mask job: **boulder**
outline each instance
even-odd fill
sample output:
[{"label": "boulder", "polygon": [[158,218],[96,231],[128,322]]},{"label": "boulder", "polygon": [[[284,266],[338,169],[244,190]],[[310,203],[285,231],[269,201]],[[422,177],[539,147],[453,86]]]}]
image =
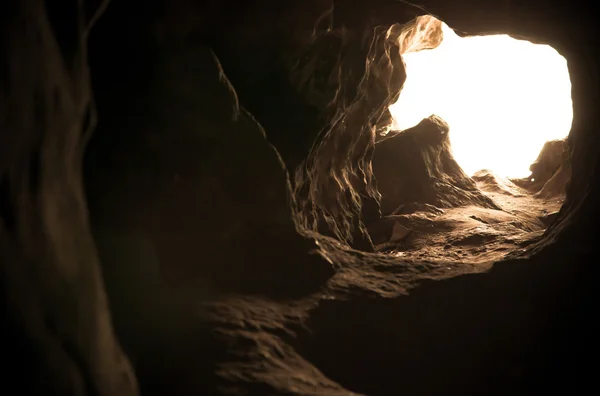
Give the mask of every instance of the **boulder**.
[{"label": "boulder", "polygon": [[384,216],[392,213],[400,206],[415,202],[433,205],[439,208],[448,208],[469,205],[498,209],[497,205],[480,191],[473,180],[465,174],[453,157],[448,136],[449,132],[449,125],[438,116],[432,115],[414,127],[403,131],[393,131],[385,138],[376,143],[373,159],[373,170],[381,196],[381,211]]}]

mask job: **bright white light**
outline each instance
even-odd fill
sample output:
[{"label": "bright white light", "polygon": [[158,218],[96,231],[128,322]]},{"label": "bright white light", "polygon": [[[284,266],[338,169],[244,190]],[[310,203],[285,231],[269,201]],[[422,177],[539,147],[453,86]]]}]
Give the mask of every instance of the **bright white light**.
[{"label": "bright white light", "polygon": [[438,48],[403,55],[407,70],[407,79],[398,101],[389,108],[395,122],[393,128],[402,130],[413,126],[433,113],[443,118],[451,126],[449,135],[455,159],[469,176],[480,169],[489,169],[502,176],[509,177],[526,177],[530,175],[529,169],[546,141],[565,138],[569,133],[573,117],[570,80],[566,60],[552,47],[515,39],[506,35],[459,37],[447,25],[443,24],[444,39]]}]

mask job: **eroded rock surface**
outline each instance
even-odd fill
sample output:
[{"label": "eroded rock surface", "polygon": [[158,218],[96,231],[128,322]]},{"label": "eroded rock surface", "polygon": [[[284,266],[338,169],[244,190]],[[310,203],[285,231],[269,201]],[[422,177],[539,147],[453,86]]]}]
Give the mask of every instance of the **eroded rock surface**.
[{"label": "eroded rock surface", "polygon": [[389,136],[377,142],[373,157],[373,170],[377,183],[377,187],[382,196],[381,201],[381,210],[383,215],[390,215],[401,205],[415,202],[434,205],[441,208],[448,208],[466,205],[477,205],[489,208],[498,208],[491,199],[481,193],[471,178],[467,176],[452,156],[448,135],[450,127],[438,116],[431,116],[412,128],[401,132],[390,132]]}]

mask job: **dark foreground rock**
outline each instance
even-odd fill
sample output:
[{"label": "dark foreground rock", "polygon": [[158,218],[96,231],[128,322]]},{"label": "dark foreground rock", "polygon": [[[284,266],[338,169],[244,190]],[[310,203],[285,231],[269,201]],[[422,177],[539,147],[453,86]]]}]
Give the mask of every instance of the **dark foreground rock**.
[{"label": "dark foreground rock", "polygon": [[401,205],[415,202],[429,204],[442,208],[456,207],[466,205],[473,205],[498,209],[493,201],[481,193],[472,179],[466,175],[452,156],[448,135],[449,128],[445,121],[435,115],[420,121],[417,126],[401,132],[391,131],[390,135],[376,144],[373,159],[373,171],[375,175],[378,189],[381,194],[381,210],[383,215],[391,214]]},{"label": "dark foreground rock", "polygon": [[[200,45],[186,50],[155,48],[153,55],[154,67],[143,96],[134,92],[128,100],[136,103],[137,111],[130,114],[127,126],[111,120],[117,110],[108,103],[99,103],[106,115],[89,147],[86,159],[86,181],[92,221],[98,235],[102,235],[100,246],[106,272],[122,271],[124,265],[116,254],[115,244],[126,247],[132,239],[144,240],[147,251],[142,254],[157,262],[158,272],[169,284],[187,288],[211,290],[215,293],[231,291],[289,295],[307,292],[319,287],[332,273],[331,265],[318,255],[310,254],[316,247],[315,242],[298,234],[291,210],[292,195],[287,172],[277,152],[267,141],[260,125],[238,103],[236,95],[210,48]],[[131,258],[127,267],[137,267],[140,275],[149,261]]]}]

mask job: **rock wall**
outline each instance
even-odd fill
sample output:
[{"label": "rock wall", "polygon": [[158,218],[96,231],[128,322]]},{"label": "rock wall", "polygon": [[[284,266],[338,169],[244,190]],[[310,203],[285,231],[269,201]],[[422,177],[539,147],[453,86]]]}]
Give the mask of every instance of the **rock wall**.
[{"label": "rock wall", "polygon": [[392,131],[383,139],[376,143],[373,158],[373,170],[378,190],[381,194],[381,210],[383,215],[390,215],[404,205],[416,203],[433,205],[442,208],[447,208],[471,205],[500,209],[490,198],[481,193],[472,178],[466,175],[452,156],[449,137],[450,129],[446,122],[436,116],[430,116],[412,128],[402,131]]},{"label": "rock wall", "polygon": [[2,293],[2,380],[4,389],[26,395],[138,395],[137,383],[129,362],[114,334],[95,244],[91,234],[82,182],[82,151],[93,126],[94,116],[84,35],[90,26],[81,9],[73,4],[69,14],[63,14],[60,22],[48,16],[58,11],[40,0],[4,1],[0,6],[0,155],[0,274]]}]

